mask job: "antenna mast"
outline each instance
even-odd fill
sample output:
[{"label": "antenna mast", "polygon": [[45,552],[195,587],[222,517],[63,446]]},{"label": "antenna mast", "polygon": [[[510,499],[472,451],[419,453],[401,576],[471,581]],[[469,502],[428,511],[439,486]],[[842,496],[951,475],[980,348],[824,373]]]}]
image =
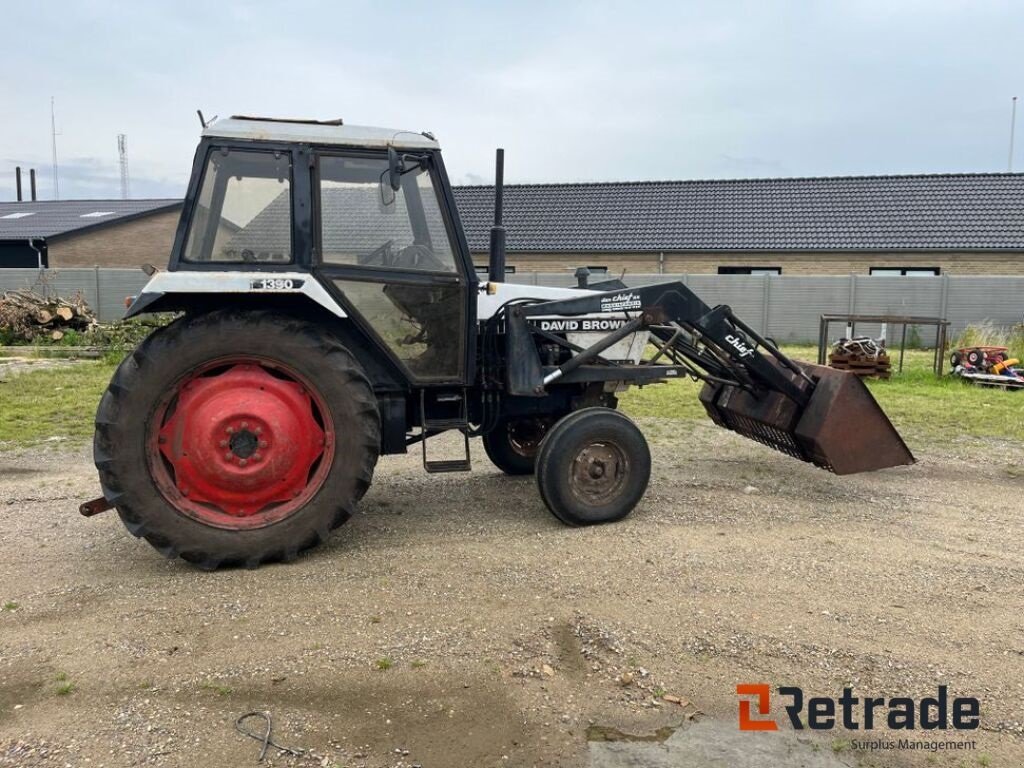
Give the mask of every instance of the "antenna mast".
[{"label": "antenna mast", "polygon": [[121,195],[122,199],[128,199],[130,194],[129,189],[129,175],[127,155],[127,142],[125,134],[118,134],[117,139],[119,156]]},{"label": "antenna mast", "polygon": [[51,128],[52,150],[52,169],[54,190],[53,192],[55,200],[59,200],[59,176],[58,169],[57,146],[56,138],[57,134],[55,126],[54,96],[51,96]]},{"label": "antenna mast", "polygon": [[1009,147],[1008,172],[1012,172],[1013,168],[1013,162],[1015,130],[1017,96],[1013,96],[1012,102],[1011,125]]}]

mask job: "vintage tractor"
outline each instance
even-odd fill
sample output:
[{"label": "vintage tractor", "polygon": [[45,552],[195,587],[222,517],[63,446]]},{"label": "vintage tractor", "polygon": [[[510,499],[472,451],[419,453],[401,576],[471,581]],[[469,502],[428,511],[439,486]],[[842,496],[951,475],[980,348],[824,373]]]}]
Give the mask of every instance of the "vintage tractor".
[{"label": "vintage tractor", "polygon": [[[631,287],[615,282],[572,290],[505,283],[505,232],[502,221],[502,154],[499,149],[488,281],[477,279],[436,139],[432,135],[322,122],[235,117],[204,126],[167,271],[156,271],[127,313],[177,312],[182,316],[152,334],[119,366],[97,410],[94,454],[103,496],[82,506],[84,515],[115,507],[128,530],[166,554],[209,568],[287,560],[322,541],[349,516],[369,486],[379,455],[405,452],[419,442],[427,472],[468,471],[470,438],[481,437],[488,457],[506,474],[535,474],[541,497],[552,513],[569,525],[605,523],[627,516],[645,493],[652,465],[647,445],[635,423],[616,410],[617,394],[629,387],[690,376],[705,382],[700,398],[715,423],[841,475],[914,462],[912,455],[864,386],[854,375],[790,360],[724,306],[710,307],[680,282]],[[463,457],[438,461],[428,455],[428,439],[449,430],[462,433]]]}]

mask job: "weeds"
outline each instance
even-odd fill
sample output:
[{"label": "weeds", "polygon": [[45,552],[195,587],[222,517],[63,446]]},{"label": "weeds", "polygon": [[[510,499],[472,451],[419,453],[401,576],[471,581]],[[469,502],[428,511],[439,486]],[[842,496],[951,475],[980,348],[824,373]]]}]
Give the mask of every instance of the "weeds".
[{"label": "weeds", "polygon": [[220,685],[212,681],[208,680],[200,684],[201,689],[209,691],[219,696],[226,696],[232,693],[232,689],[227,686]]},{"label": "weeds", "polygon": [[379,659],[375,663],[376,669],[379,671],[385,671],[390,669],[393,667],[394,663],[390,658],[384,657]]},{"label": "weeds", "polygon": [[19,608],[19,604],[15,601],[9,600],[3,604],[2,609],[3,612],[11,612],[16,610]]},{"label": "weeds", "polygon": [[1024,324],[1009,327],[998,325],[989,321],[985,321],[969,325],[952,341],[952,348],[957,348],[979,346],[997,346],[1008,347],[1011,354],[1017,357],[1024,356]]},{"label": "weeds", "polygon": [[845,751],[850,747],[851,743],[850,741],[843,739],[837,739],[832,742],[831,748],[833,752],[837,754],[841,753]]}]

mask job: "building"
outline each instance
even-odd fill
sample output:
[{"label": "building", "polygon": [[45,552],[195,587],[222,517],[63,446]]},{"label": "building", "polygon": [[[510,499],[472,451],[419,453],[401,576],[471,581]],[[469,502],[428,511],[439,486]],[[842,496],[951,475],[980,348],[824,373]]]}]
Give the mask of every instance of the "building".
[{"label": "building", "polygon": [[45,266],[50,268],[106,266],[111,267],[137,267],[147,263],[163,266],[167,263],[182,205],[181,200],[169,199],[149,200],[84,200],[0,202],[0,268]]},{"label": "building", "polygon": [[[811,274],[1024,275],[1024,174],[1001,173],[646,182],[516,185],[505,186],[504,223],[508,231],[508,264],[519,270],[560,272],[577,265],[628,273]],[[493,213],[493,188],[489,186],[456,187],[455,194],[476,264],[485,265]]]},{"label": "building", "polygon": [[[1000,173],[687,181],[510,185],[505,188],[505,225],[508,231],[508,265],[516,270],[564,273],[580,265],[613,273],[797,274],[1024,275],[1024,174]],[[37,266],[40,256],[48,267],[165,265],[181,210],[180,200],[68,200],[0,204],[0,267]],[[476,264],[485,267],[493,212],[492,186],[460,186],[453,191]]]}]

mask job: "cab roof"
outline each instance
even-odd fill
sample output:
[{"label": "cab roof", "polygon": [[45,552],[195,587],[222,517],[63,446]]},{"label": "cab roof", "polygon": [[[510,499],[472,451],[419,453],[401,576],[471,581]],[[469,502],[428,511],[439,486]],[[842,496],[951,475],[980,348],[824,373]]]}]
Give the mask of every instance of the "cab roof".
[{"label": "cab roof", "polygon": [[202,130],[202,136],[248,140],[337,145],[356,147],[382,148],[390,146],[400,149],[422,150],[427,149],[440,149],[439,144],[431,134],[399,129],[366,126],[344,125],[341,120],[322,121],[241,116],[232,117],[213,121]]}]

